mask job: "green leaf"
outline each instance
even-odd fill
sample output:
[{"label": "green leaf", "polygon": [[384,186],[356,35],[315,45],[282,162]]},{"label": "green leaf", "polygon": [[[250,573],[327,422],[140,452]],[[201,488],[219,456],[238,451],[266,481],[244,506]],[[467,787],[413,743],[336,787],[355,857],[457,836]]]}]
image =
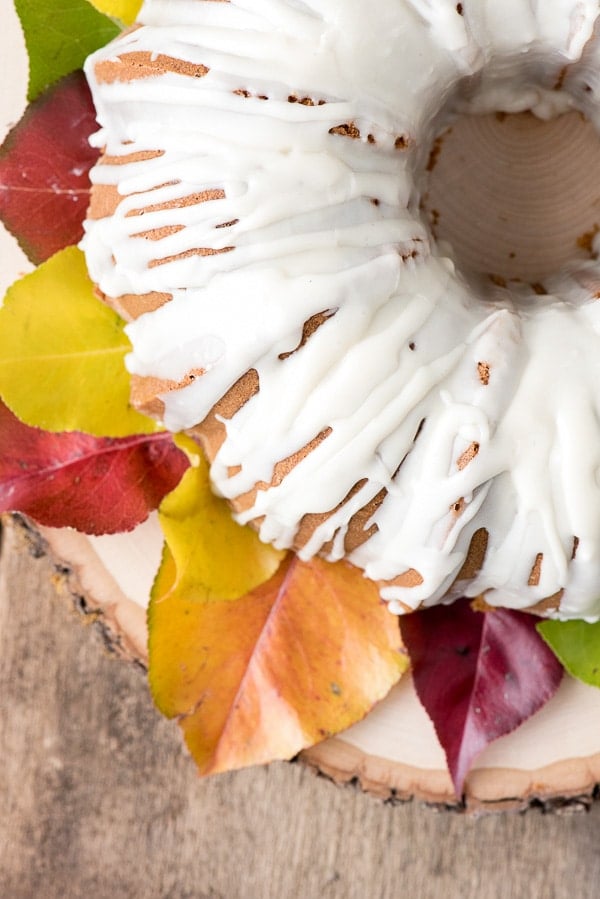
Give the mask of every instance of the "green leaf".
[{"label": "green leaf", "polygon": [[96,9],[105,14],[116,17],[126,24],[131,24],[135,21],[140,9],[142,5],[142,0],[89,0]]},{"label": "green leaf", "polygon": [[538,631],[569,673],[576,678],[592,686],[600,687],[600,622],[591,624],[582,620],[560,621],[547,620],[538,625]]},{"label": "green leaf", "polygon": [[117,24],[97,10],[86,0],[15,0],[15,7],[23,28],[29,59],[29,73],[28,100],[33,100],[45,89],[63,76],[80,68],[89,54],[106,44],[119,34],[120,30]]},{"label": "green leaf", "polygon": [[121,318],[96,298],[82,252],[73,246],[61,251],[10,288],[0,311],[0,395],[16,415],[27,424],[53,431],[79,430],[98,436],[116,437],[156,431],[156,423],[135,411],[129,404],[129,376],[124,365],[124,357],[130,349]]}]

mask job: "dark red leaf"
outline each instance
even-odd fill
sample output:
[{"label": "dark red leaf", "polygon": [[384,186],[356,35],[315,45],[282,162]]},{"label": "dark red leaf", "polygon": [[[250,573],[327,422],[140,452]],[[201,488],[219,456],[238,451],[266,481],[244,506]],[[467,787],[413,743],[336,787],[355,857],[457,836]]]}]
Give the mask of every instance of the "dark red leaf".
[{"label": "dark red leaf", "polygon": [[186,456],[174,445],[171,434],[165,432],[114,439],[93,437],[79,432],[51,433],[24,425],[0,401],[0,511],[20,511],[44,525],[57,527],[70,526],[90,534],[113,533],[130,530],[142,521],[178,483],[189,464]]},{"label": "dark red leaf", "polygon": [[33,263],[39,264],[59,250],[78,242],[83,234],[82,224],[89,201],[90,189],[89,170],[98,157],[98,151],[89,146],[88,138],[97,128],[93,103],[83,72],[76,72],[64,78],[30,105],[22,119],[9,134],[0,150],[0,217]]},{"label": "dark red leaf", "polygon": [[445,753],[457,795],[461,795],[465,778],[476,756],[492,741],[514,730],[547,702],[558,688],[564,670],[536,631],[537,618],[532,615],[503,609],[484,613],[474,611],[466,599],[447,606],[441,606],[401,618],[401,631],[412,663],[415,688],[422,703],[432,720]]}]

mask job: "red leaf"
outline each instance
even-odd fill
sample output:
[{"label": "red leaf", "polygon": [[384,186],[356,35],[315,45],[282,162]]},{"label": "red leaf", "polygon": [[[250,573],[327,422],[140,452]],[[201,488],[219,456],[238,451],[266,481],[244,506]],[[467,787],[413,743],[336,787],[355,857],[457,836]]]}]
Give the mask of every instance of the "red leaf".
[{"label": "red leaf", "polygon": [[432,720],[445,753],[457,795],[461,795],[465,778],[476,756],[492,741],[514,730],[538,710],[553,696],[561,680],[563,668],[536,631],[537,618],[532,615],[503,609],[482,613],[473,611],[467,599],[448,606],[441,606],[401,618],[401,631],[412,662],[415,687],[421,701]]},{"label": "red leaf", "polygon": [[93,103],[83,72],[77,72],[64,78],[29,106],[22,119],[9,134],[0,150],[0,217],[33,263],[39,264],[59,250],[78,242],[83,234],[82,223],[89,203],[90,189],[89,170],[99,156],[98,150],[89,147],[88,138],[97,128]]},{"label": "red leaf", "polygon": [[0,511],[21,511],[44,525],[57,527],[70,526],[90,534],[113,533],[130,530],[142,521],[178,483],[188,465],[187,457],[173,443],[171,435],[165,432],[116,439],[98,438],[77,432],[51,433],[24,425],[0,402]]}]

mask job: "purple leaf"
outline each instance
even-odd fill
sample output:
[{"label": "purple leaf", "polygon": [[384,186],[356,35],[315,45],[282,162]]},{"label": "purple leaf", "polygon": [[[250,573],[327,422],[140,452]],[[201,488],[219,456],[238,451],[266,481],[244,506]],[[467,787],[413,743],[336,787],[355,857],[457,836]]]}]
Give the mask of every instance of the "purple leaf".
[{"label": "purple leaf", "polygon": [[537,618],[533,615],[502,609],[483,613],[472,610],[469,600],[463,599],[449,606],[441,606],[401,618],[401,630],[412,664],[416,691],[432,721],[445,753],[457,796],[462,794],[465,778],[475,758],[494,740],[513,731],[538,710],[554,695],[562,679],[563,668],[536,631]]}]

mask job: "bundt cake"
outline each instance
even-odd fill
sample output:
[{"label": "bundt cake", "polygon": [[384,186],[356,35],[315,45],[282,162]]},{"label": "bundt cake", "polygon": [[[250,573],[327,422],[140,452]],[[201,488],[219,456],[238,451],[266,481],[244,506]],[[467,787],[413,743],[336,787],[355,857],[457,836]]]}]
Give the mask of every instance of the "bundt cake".
[{"label": "bundt cake", "polygon": [[83,245],[90,272],[101,294],[127,318],[134,402],[173,430],[192,429],[208,450],[214,488],[229,500],[237,520],[255,524],[262,539],[306,557],[347,558],[374,580],[393,611],[402,612],[467,595],[510,608],[534,608],[548,615],[589,618],[600,614],[600,273],[593,259],[564,268],[546,281],[544,297],[526,284],[513,287],[460,271],[449,247],[437,242],[420,210],[434,141],[458,114],[531,112],[542,119],[576,109],[594,123],[600,118],[600,41],[594,35],[600,7],[590,0],[463,0],[380,0],[374,9],[363,0],[145,0],[139,25],[88,59],[87,69],[101,128],[94,141],[104,152],[92,175],[94,187]]}]

